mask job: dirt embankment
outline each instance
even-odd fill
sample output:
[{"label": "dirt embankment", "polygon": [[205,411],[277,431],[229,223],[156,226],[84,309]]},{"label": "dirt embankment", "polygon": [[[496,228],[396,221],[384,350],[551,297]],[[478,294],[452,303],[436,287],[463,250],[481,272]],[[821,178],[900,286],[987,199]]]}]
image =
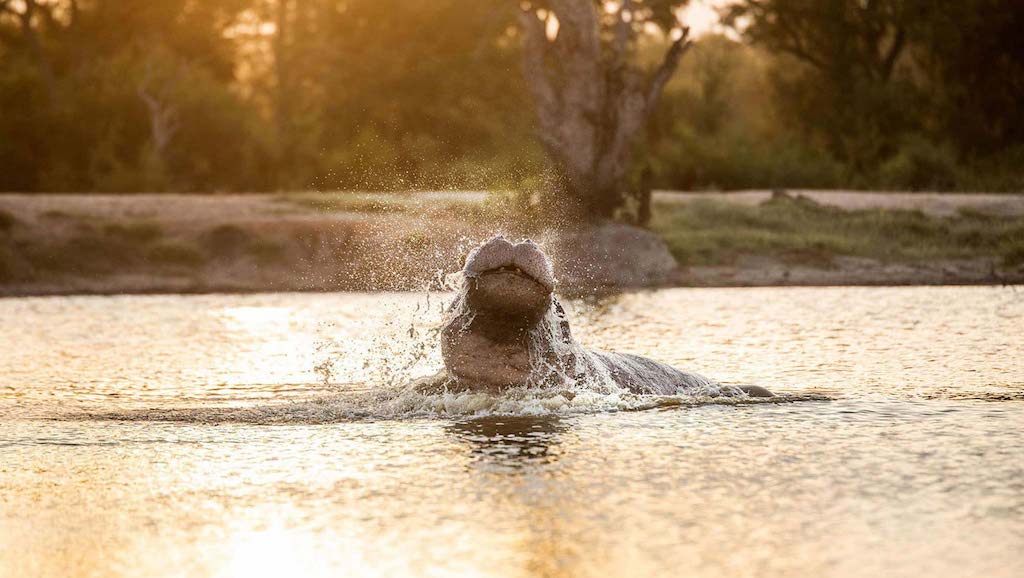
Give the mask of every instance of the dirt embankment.
[{"label": "dirt embankment", "polygon": [[[979,212],[995,216],[1024,217],[1024,194],[968,193],[931,193],[927,192],[816,190],[787,190],[789,195],[806,197],[818,203],[849,211],[870,209],[920,211],[929,215],[945,217],[955,216],[965,210]],[[724,193],[702,192],[656,191],[653,196],[656,202],[683,204],[701,200],[725,201],[738,204],[755,205],[770,200],[776,192],[768,190],[750,190]]]},{"label": "dirt embankment", "polygon": [[439,270],[452,270],[468,243],[490,232],[470,210],[459,218],[441,202],[428,209],[392,208],[370,202],[351,207],[321,207],[303,197],[263,195],[190,196],[186,195],[1,195],[0,206],[8,224],[0,234],[0,293],[11,295],[85,293],[224,292],[307,290],[399,290],[426,286]]},{"label": "dirt embankment", "polygon": [[[423,288],[457,267],[470,246],[496,233],[539,235],[526,224],[510,218],[511,207],[485,200],[481,194],[435,193],[398,195],[297,193],[284,195],[0,195],[0,295],[311,290],[398,290]],[[813,284],[1021,283],[1024,279],[1024,268],[1004,262],[997,255],[983,254],[909,262],[867,256],[829,255],[827,259],[794,258],[789,250],[733,255],[721,262],[689,261],[682,255],[683,266],[659,284],[706,286]],[[1002,211],[1024,210],[1024,196],[1002,196],[984,201]],[[979,196],[961,195],[962,201],[940,197],[933,203],[943,211],[953,202],[978,211]],[[685,195],[657,195],[662,207],[694,201]],[[714,196],[715,202],[749,204],[761,201],[727,194]],[[860,209],[867,198],[853,197],[846,201]],[[877,201],[892,205],[886,196]]]}]

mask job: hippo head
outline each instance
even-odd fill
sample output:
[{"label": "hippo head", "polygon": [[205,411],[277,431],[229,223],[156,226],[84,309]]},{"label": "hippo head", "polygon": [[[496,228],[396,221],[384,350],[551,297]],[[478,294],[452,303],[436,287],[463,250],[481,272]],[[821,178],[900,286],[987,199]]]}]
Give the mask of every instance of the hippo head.
[{"label": "hippo head", "polygon": [[538,246],[530,240],[515,244],[501,237],[495,237],[471,251],[467,258],[462,272],[465,278],[462,290],[453,303],[441,334],[441,350],[449,375],[469,387],[491,389],[530,382],[533,369],[530,350],[548,349],[536,343],[537,335],[546,333],[536,330],[552,310],[559,311],[557,301],[553,295],[555,281],[551,263]]},{"label": "hippo head", "polygon": [[509,328],[521,328],[533,325],[542,318],[551,306],[551,297],[555,284],[552,263],[537,245],[529,240],[514,244],[498,235],[472,250],[466,260],[463,272],[466,279],[466,304],[474,313],[493,318]]}]

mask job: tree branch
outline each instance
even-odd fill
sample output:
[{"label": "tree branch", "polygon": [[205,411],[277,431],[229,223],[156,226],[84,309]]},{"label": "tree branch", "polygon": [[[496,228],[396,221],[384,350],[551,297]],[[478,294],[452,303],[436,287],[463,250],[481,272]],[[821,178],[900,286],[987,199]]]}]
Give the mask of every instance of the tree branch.
[{"label": "tree branch", "polygon": [[797,31],[788,24],[788,19],[780,15],[778,18],[778,25],[780,29],[789,40],[789,44],[783,41],[777,44],[779,49],[792,55],[799,59],[804,61],[823,71],[826,67],[825,63],[814,55],[806,48]]},{"label": "tree branch", "polygon": [[689,38],[689,27],[684,27],[679,38],[674,41],[667,51],[661,64],[649,82],[645,99],[645,109],[647,115],[656,105],[666,84],[674,73],[682,56],[692,44]]},{"label": "tree branch", "polygon": [[170,93],[180,77],[186,71],[184,63],[179,68],[154,89],[154,60],[146,60],[141,78],[137,86],[137,94],[145,104],[149,113],[151,134],[155,152],[162,162],[166,162],[167,151],[171,141],[180,127],[180,119],[177,106],[170,102],[171,98]]},{"label": "tree branch", "polygon": [[679,38],[672,42],[659,67],[646,83],[639,71],[629,70],[623,76],[623,82],[618,92],[608,104],[612,109],[612,120],[608,128],[610,136],[597,169],[600,182],[619,183],[629,168],[632,147],[658,102],[665,86],[677,68],[681,58],[691,44],[688,29],[684,27]]},{"label": "tree branch", "polygon": [[887,80],[891,77],[895,64],[899,57],[905,45],[906,39],[906,33],[905,28],[899,26],[892,44],[886,54],[882,64],[882,71],[883,79]]}]

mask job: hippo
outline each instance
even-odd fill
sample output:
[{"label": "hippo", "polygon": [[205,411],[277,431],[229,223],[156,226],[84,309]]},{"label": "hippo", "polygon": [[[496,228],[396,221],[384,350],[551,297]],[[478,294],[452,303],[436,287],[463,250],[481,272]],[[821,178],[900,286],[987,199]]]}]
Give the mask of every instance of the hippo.
[{"label": "hippo", "polygon": [[460,289],[447,310],[440,332],[440,346],[445,368],[440,374],[422,379],[418,388],[499,392],[512,387],[539,387],[580,384],[608,393],[619,387],[633,393],[661,395],[692,394],[763,397],[774,396],[767,389],[757,386],[724,386],[702,376],[685,372],[646,357],[585,348],[573,339],[566,313],[555,294],[556,282],[552,262],[537,244],[528,239],[514,244],[500,235],[474,248],[468,255],[461,273],[463,277]]}]

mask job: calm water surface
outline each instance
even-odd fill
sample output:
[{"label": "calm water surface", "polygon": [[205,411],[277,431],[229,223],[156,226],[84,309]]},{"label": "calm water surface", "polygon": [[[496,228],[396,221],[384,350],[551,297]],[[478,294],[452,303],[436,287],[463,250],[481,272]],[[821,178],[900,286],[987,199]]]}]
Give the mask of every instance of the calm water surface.
[{"label": "calm water surface", "polygon": [[403,395],[401,384],[441,366],[429,330],[437,323],[443,296],[419,294],[331,294],[34,298],[0,299],[0,576],[87,577],[397,576],[923,576],[1022,577],[1024,568],[1024,295],[1005,288],[878,288],[680,289],[628,295],[596,303],[569,303],[576,336],[587,345],[644,354],[729,383],[756,383],[781,392],[826,394],[832,400],[725,406],[622,395],[565,398]]}]

